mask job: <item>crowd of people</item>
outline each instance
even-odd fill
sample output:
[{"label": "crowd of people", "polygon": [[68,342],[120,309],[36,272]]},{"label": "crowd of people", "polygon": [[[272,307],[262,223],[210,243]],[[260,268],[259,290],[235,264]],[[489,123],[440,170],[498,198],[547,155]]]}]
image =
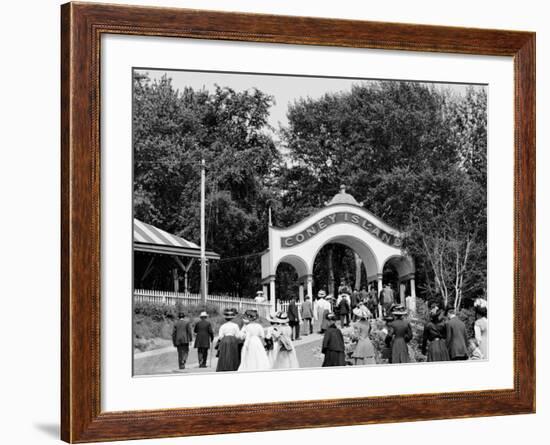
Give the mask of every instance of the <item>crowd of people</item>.
[{"label": "crowd of people", "polygon": [[229,371],[242,371],[298,368],[299,364],[293,342],[293,336],[290,318],[286,311],[281,311],[269,317],[270,326],[265,329],[259,321],[259,316],[256,310],[248,310],[241,316],[233,309],[226,309],[223,314],[225,321],[220,327],[217,338],[215,342],[211,323],[207,319],[209,315],[205,312],[200,313],[200,321],[195,324],[194,329],[190,328],[193,322],[181,311],[173,329],[173,344],[177,348],[179,369],[185,369],[191,343],[195,332],[194,346],[197,350],[198,354],[199,367],[207,367],[208,352],[212,345],[218,358],[216,372]]},{"label": "crowd of people", "polygon": [[[197,350],[199,367],[206,367],[210,348],[214,348],[217,358],[216,372],[299,368],[294,341],[300,340],[300,325],[304,325],[303,335],[309,335],[316,331],[322,335],[321,351],[324,356],[322,366],[364,365],[377,363],[377,351],[371,338],[374,324],[383,337],[385,347],[378,353],[388,363],[407,363],[411,361],[410,342],[413,338],[413,331],[406,306],[394,302],[391,287],[387,286],[379,293],[370,289],[364,292],[346,292],[346,288],[339,288],[338,298],[333,298],[321,290],[313,303],[308,295],[299,307],[295,297],[291,298],[287,309],[268,316],[269,327],[262,326],[257,310],[248,310],[240,316],[235,309],[226,309],[223,314],[225,321],[220,327],[216,341],[214,341],[214,333],[206,312],[200,313],[200,321],[193,325],[182,311],[173,329],[173,344],[177,348],[179,369],[185,369],[190,344],[194,338],[194,346]],[[429,320],[425,323],[421,340],[421,351],[428,362],[487,358],[487,313],[485,300],[477,300],[474,306],[476,313],[473,337],[468,338],[466,325],[457,315],[454,308],[442,308],[436,303],[430,307]],[[350,353],[342,331],[350,326],[353,330],[353,348]]]},{"label": "crowd of people", "polygon": [[468,337],[465,323],[458,317],[454,308],[444,309],[437,304],[433,304],[430,310],[429,320],[424,327],[422,343],[422,352],[429,362],[438,361],[461,360],[482,360],[488,358],[487,351],[488,344],[487,331],[487,315],[486,300],[479,299],[474,302],[474,308],[476,320],[474,324],[474,337]]}]

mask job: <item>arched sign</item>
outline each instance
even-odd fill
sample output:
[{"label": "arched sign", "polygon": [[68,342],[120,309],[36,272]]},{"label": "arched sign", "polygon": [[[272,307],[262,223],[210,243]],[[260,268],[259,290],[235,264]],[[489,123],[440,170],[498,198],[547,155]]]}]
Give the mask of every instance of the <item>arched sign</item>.
[{"label": "arched sign", "polygon": [[375,236],[383,242],[394,247],[401,247],[402,243],[402,239],[398,236],[384,230],[371,221],[365,216],[361,216],[355,213],[347,212],[334,212],[319,219],[303,230],[290,236],[281,237],[281,247],[288,248],[298,245],[310,239],[329,227],[334,224],[343,223],[350,223],[358,226],[362,229]]},{"label": "arched sign", "polygon": [[275,283],[278,264],[287,263],[294,267],[299,277],[299,295],[301,300],[305,293],[304,285],[307,287],[307,295],[312,296],[314,281],[313,273],[315,260],[319,251],[328,243],[340,243],[352,249],[360,259],[365,270],[367,282],[376,284],[378,289],[382,288],[384,265],[390,261],[396,264],[401,294],[404,281],[410,281],[411,297],[415,297],[414,282],[414,261],[402,250],[403,234],[363,208],[342,186],[340,191],[318,211],[301,221],[287,228],[280,228],[270,225],[268,229],[268,247],[261,256],[261,274],[265,294],[269,293],[271,304],[275,305]]}]

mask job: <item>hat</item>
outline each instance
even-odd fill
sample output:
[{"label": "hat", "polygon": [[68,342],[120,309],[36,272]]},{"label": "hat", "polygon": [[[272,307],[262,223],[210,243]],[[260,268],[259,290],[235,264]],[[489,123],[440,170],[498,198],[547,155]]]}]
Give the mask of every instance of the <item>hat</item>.
[{"label": "hat", "polygon": [[353,314],[360,318],[365,319],[372,317],[372,315],[368,308],[364,307],[357,307],[353,309]]},{"label": "hat", "polygon": [[224,318],[229,319],[231,319],[235,317],[236,315],[236,311],[233,309],[225,309],[223,313]]},{"label": "hat", "polygon": [[254,321],[258,318],[258,314],[257,310],[253,309],[249,309],[245,311],[244,316],[248,321]]},{"label": "hat", "polygon": [[262,294],[263,296],[263,291],[260,290],[256,292],[257,295]]},{"label": "hat", "polygon": [[479,297],[474,302],[474,307],[487,307],[487,300],[483,298]]},{"label": "hat", "polygon": [[330,312],[326,314],[326,319],[330,321],[336,321],[337,319],[336,315],[333,313]]},{"label": "hat", "polygon": [[287,313],[283,311],[279,311],[275,316],[274,321],[278,323],[284,324],[289,322],[289,319]]},{"label": "hat", "polygon": [[392,310],[392,314],[397,316],[401,316],[409,314],[408,313],[406,309],[403,305],[396,305]]},{"label": "hat", "polygon": [[206,311],[202,311],[199,316],[201,318],[206,318],[208,317],[208,313]]},{"label": "hat", "polygon": [[323,298],[326,296],[326,292],[324,290],[320,290],[318,293],[318,297]]}]

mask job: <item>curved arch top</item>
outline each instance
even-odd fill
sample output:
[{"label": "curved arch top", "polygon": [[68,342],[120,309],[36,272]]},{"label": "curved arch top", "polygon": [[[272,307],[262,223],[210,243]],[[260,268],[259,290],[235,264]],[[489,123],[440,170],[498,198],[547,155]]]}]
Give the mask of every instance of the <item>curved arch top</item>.
[{"label": "curved arch top", "polygon": [[299,222],[287,228],[277,228],[270,226],[268,231],[269,247],[262,256],[262,279],[264,283],[275,279],[277,266],[282,262],[286,262],[294,266],[299,276],[312,276],[315,259],[322,247],[330,243],[340,243],[354,250],[361,258],[366,269],[368,280],[380,279],[386,263],[390,262],[396,269],[400,278],[414,278],[414,261],[401,250],[403,234],[366,210],[342,187],[341,191],[321,209]]}]

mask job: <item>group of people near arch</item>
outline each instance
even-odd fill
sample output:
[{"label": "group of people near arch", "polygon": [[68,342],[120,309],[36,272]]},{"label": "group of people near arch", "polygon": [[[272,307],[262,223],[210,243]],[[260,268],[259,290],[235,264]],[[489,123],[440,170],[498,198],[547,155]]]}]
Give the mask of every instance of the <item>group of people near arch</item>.
[{"label": "group of people near arch", "polygon": [[[303,322],[306,328],[304,335],[312,334],[314,330],[323,335],[321,343],[322,366],[366,365],[379,363],[377,356],[392,364],[412,362],[409,344],[414,337],[408,309],[403,305],[384,301],[383,290],[379,296],[379,301],[375,300],[371,288],[364,298],[361,293],[347,293],[345,288],[340,288],[338,298],[331,298],[322,289],[313,303],[308,295],[299,310],[294,297],[287,309],[270,315],[268,319],[270,326],[266,327],[260,322],[257,310],[248,310],[239,315],[235,309],[226,309],[223,314],[225,321],[220,327],[216,341],[206,312],[201,313],[201,319],[195,326],[195,346],[198,350],[200,368],[206,366],[209,349],[212,343],[218,359],[215,371],[244,371],[300,368],[294,342],[301,339],[299,325]],[[457,315],[454,308],[443,308],[437,303],[430,305],[429,319],[424,325],[421,340],[417,338],[422,352],[428,362],[487,358],[487,313],[485,300],[477,300],[475,306],[477,320],[474,325],[474,336],[468,337],[466,325]],[[174,327],[173,338],[178,351],[180,369],[185,368],[189,343],[193,336],[190,321],[182,313]],[[384,346],[382,351],[376,349],[371,334],[374,327],[382,333]],[[353,351],[348,355],[343,331],[348,328],[353,330]],[[382,319],[375,319],[378,311]]]}]

